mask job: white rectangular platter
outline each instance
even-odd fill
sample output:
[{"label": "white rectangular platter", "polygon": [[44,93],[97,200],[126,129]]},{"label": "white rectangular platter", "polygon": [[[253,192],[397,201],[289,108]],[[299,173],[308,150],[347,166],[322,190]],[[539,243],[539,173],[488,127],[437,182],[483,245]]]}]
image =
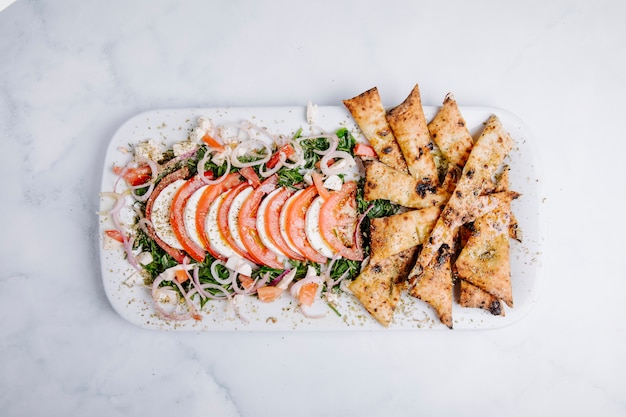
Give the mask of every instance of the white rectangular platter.
[{"label": "white rectangular platter", "polygon": [[[337,303],[337,312],[329,309],[324,318],[310,319],[302,315],[296,301],[286,294],[272,303],[261,303],[254,297],[248,297],[239,309],[245,320],[238,316],[230,303],[223,301],[208,302],[202,310],[202,320],[191,320],[183,322],[169,322],[160,318],[153,308],[149,287],[144,285],[143,280],[124,258],[123,248],[104,246],[104,230],[110,227],[110,219],[101,215],[99,230],[100,258],[103,284],[107,297],[116,312],[131,323],[148,329],[175,331],[339,331],[362,330],[392,331],[397,330],[450,330],[440,323],[434,310],[422,301],[406,295],[400,300],[392,325],[385,329],[369,315],[351,294],[342,294]],[[496,114],[517,144],[504,162],[510,165],[511,189],[523,194],[511,205],[522,234],[522,243],[511,240],[511,276],[515,308],[505,307],[505,316],[494,316],[485,310],[462,308],[455,302],[453,309],[453,325],[455,330],[476,330],[500,328],[514,323],[527,314],[535,303],[541,280],[541,259],[544,242],[543,207],[541,188],[541,168],[532,134],[521,120],[509,112],[494,108],[460,107],[472,135],[477,138],[490,114]],[[187,139],[199,116],[208,117],[218,126],[247,120],[276,134],[292,135],[301,127],[308,134],[307,107],[224,108],[199,108],[156,110],[138,114],[121,126],[111,139],[103,163],[101,192],[111,191],[117,178],[111,168],[114,164],[124,166],[130,159],[130,154],[121,152],[130,145],[150,139],[161,142],[166,146]],[[360,142],[365,140],[346,109],[339,106],[319,106],[314,124],[328,131],[333,131],[346,126]],[[438,108],[425,106],[424,111],[428,121],[436,114]],[[111,199],[101,198],[100,211],[111,209]]]}]

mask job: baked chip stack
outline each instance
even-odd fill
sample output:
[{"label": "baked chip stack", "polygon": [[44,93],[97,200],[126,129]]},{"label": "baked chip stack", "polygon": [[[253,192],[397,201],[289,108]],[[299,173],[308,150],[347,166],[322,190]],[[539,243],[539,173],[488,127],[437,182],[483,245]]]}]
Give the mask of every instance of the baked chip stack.
[{"label": "baked chip stack", "polygon": [[359,127],[376,152],[379,158],[364,159],[365,179],[364,198],[369,201],[384,199],[402,206],[406,209],[389,217],[370,219],[370,262],[350,285],[350,289],[367,310],[384,326],[389,326],[403,290],[433,307],[444,325],[453,328],[452,309],[455,282],[458,287],[458,303],[464,307],[483,308],[495,315],[504,315],[503,303],[512,308],[513,302],[510,278],[509,238],[517,238],[517,224],[511,212],[510,202],[520,194],[509,190],[507,169],[503,169],[504,159],[515,144],[496,116],[490,117],[475,143],[453,96],[448,94],[435,117],[428,123],[424,114],[418,84],[403,103],[386,111],[376,87],[343,102]]}]

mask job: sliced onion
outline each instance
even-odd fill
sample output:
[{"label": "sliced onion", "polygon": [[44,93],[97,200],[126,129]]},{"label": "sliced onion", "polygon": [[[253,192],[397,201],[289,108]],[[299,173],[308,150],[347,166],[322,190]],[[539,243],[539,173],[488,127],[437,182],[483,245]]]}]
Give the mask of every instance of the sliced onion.
[{"label": "sliced onion", "polygon": [[178,321],[184,321],[189,319],[197,313],[193,305],[181,285],[175,280],[171,280],[178,288],[186,303],[187,311],[183,313],[178,313],[179,305],[179,301],[177,304],[174,312],[169,312],[162,308],[158,299],[160,285],[166,278],[167,269],[155,279],[152,285],[152,290],[151,292],[156,311],[166,319]]},{"label": "sliced onion", "polygon": [[[271,158],[271,148],[266,144],[257,140],[249,140],[239,144],[233,150],[231,156],[231,164],[236,167],[241,168],[254,166],[266,163]],[[257,160],[248,162],[241,162],[238,158],[238,156],[250,155],[261,158]],[[256,153],[252,153],[251,150],[260,147],[258,145],[266,150],[266,155],[261,155]]]},{"label": "sliced onion", "polygon": [[221,279],[217,271],[217,265],[220,265],[226,267],[224,262],[220,260],[216,260],[211,264],[210,269],[213,279],[219,283],[219,284],[226,285],[231,283],[233,278],[232,275],[236,273],[235,272],[231,270],[230,271],[229,277],[225,279]]},{"label": "sliced onion", "polygon": [[205,184],[212,185],[218,184],[222,182],[227,177],[230,172],[231,166],[230,158],[226,157],[225,159],[227,164],[224,174],[217,178],[213,180],[209,179],[204,175],[205,171],[204,167],[209,158],[212,154],[211,152],[207,151],[201,160],[197,163],[197,172],[201,179]]},{"label": "sliced onion", "polygon": [[126,230],[122,226],[119,216],[122,208],[126,203],[126,198],[122,194],[107,192],[103,192],[100,196],[115,198],[116,201],[112,209],[104,213],[110,215],[114,228],[122,235],[122,244],[128,261],[132,267],[141,272],[142,268],[138,263],[132,250],[132,246],[134,242],[134,238],[129,239],[126,234]]},{"label": "sliced onion", "polygon": [[[328,176],[332,175],[336,175],[344,173],[349,169],[355,166],[356,162],[352,156],[348,152],[335,150],[335,151],[325,154],[320,163],[320,168],[323,173]],[[339,159],[339,161],[334,162],[329,168],[328,163],[335,159]]]}]

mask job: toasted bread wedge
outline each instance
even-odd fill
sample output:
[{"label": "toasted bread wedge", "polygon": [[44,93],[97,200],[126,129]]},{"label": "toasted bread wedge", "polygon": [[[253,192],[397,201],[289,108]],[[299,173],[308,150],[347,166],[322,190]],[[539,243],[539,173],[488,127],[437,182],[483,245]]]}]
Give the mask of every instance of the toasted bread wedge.
[{"label": "toasted bread wedge", "polygon": [[427,123],[422,106],[420,93],[418,85],[416,85],[404,102],[389,111],[387,119],[401,150],[408,167],[409,173],[421,183],[422,182],[435,186],[438,186],[438,174],[434,159],[431,151],[432,145]]},{"label": "toasted bread wedge", "polygon": [[511,137],[504,129],[496,116],[491,116],[486,123],[485,128],[474,146],[464,167],[458,183],[429,238],[423,246],[418,259],[418,266],[425,269],[437,252],[440,246],[449,236],[451,232],[465,223],[472,221],[499,205],[497,199],[505,199],[512,200],[520,195],[512,192],[499,193],[486,196],[481,195],[493,185],[493,178],[500,167],[505,157],[512,148],[514,143]]},{"label": "toasted bread wedge", "polygon": [[380,218],[375,218],[370,220],[370,254],[372,261],[380,260],[421,244],[429,235],[440,213],[439,207],[424,208],[426,209],[415,210]]},{"label": "toasted bread wedge", "polygon": [[378,90],[374,87],[353,98],[345,100],[343,102],[362,132],[376,152],[379,160],[385,164],[399,171],[408,173],[407,166],[398,144],[386,119],[386,112],[381,101]]},{"label": "toasted bread wedge", "polygon": [[[458,277],[472,284],[498,299],[503,300],[508,306],[513,307],[513,298],[510,277],[509,236],[511,211],[510,202],[503,200],[494,210],[482,216],[474,222],[473,231],[455,263],[455,269]],[[509,180],[508,169],[505,169],[500,176],[496,189],[499,192],[506,192],[509,188]]]},{"label": "toasted bread wedge", "polygon": [[473,139],[467,127],[463,117],[452,94],[450,93],[446,95],[441,108],[428,125],[429,132],[432,139],[437,145],[449,163],[453,164],[459,167],[463,167],[467,160],[474,144]]},{"label": "toasted bread wedge", "polygon": [[417,246],[375,262],[370,262],[349,286],[349,288],[370,314],[386,328],[391,323],[395,309],[400,299],[401,292],[404,287],[404,281],[412,264],[414,263]]},{"label": "toasted bread wedge", "polygon": [[446,190],[441,187],[435,187],[425,186],[412,176],[393,169],[379,161],[370,160],[362,162],[365,168],[366,179],[364,190],[364,196],[365,200],[370,201],[382,199],[391,201],[405,207],[418,209],[442,205],[447,201],[450,195]]},{"label": "toasted bread wedge", "polygon": [[479,308],[484,309],[497,316],[503,316],[506,314],[502,304],[498,298],[484,291],[478,287],[464,280],[460,280],[460,286],[459,305],[468,308]]},{"label": "toasted bread wedge", "polygon": [[444,243],[439,247],[437,256],[431,262],[420,274],[419,278],[410,275],[408,280],[414,280],[415,284],[410,287],[409,294],[426,302],[432,306],[436,311],[441,322],[451,329],[453,328],[452,316],[453,294],[453,280],[451,264],[451,258],[453,251],[453,245],[454,235],[448,243]]}]

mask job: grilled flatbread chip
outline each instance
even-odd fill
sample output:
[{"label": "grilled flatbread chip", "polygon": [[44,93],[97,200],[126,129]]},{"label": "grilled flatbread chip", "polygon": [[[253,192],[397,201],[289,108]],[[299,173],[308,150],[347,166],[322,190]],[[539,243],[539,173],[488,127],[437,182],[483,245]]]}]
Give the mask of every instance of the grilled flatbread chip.
[{"label": "grilled flatbread chip", "polygon": [[[511,211],[509,202],[503,200],[497,208],[481,217],[474,222],[473,231],[455,263],[456,272],[458,277],[472,284],[495,297],[502,300],[512,308],[513,301],[510,277],[509,236]],[[504,169],[500,177],[495,191],[504,192],[509,189],[509,180],[508,169]]]},{"label": "grilled flatbread chip", "polygon": [[344,104],[349,111],[364,135],[376,152],[380,161],[393,168],[399,171],[408,173],[407,165],[398,144],[386,119],[386,112],[382,104],[377,88],[375,87],[351,99],[343,100]]},{"label": "grilled flatbread chip", "polygon": [[[453,280],[451,264],[451,258],[453,251],[453,238],[448,242],[444,243],[439,247],[437,256],[431,262],[421,273],[419,277],[409,291],[409,294],[426,302],[432,306],[436,311],[441,322],[451,329],[453,326],[452,318],[453,292]],[[409,276],[409,280],[417,277]]]},{"label": "grilled flatbread chip", "polygon": [[484,291],[478,287],[461,279],[460,282],[460,286],[459,305],[468,308],[478,308],[485,309],[494,315],[505,316],[505,311],[500,300],[496,297]]},{"label": "grilled flatbread chip", "polygon": [[376,262],[370,262],[349,286],[349,288],[370,314],[386,328],[391,323],[395,309],[399,301],[404,284],[404,280],[415,258],[417,246]]},{"label": "grilled flatbread chip", "polygon": [[366,179],[364,190],[364,199],[368,201],[382,199],[391,201],[405,207],[418,209],[442,205],[447,201],[450,195],[446,190],[441,187],[431,187],[420,182],[412,176],[396,170],[376,160],[362,161],[365,168]]},{"label": "grilled flatbread chip", "polygon": [[509,217],[505,207],[499,207],[474,222],[475,233],[471,236],[461,252],[455,263],[456,272],[458,277],[476,286],[484,291],[505,302],[509,307],[513,307],[513,300],[510,276],[510,255],[508,229]]},{"label": "grilled flatbread chip", "polygon": [[459,167],[463,167],[469,156],[474,143],[465,121],[452,94],[448,93],[445,98],[442,106],[438,112],[428,125],[428,129],[432,139],[437,145],[449,163],[453,164]]},{"label": "grilled flatbread chip", "polygon": [[381,260],[413,247],[420,245],[429,235],[440,213],[440,207],[432,207],[418,210],[413,210],[385,217],[370,219],[370,254],[372,261]]},{"label": "grilled flatbread chip", "polygon": [[498,205],[497,199],[514,199],[520,195],[513,192],[506,192],[483,196],[493,183],[492,179],[495,175],[514,143],[512,138],[503,128],[499,119],[494,114],[488,120],[464,167],[458,183],[429,238],[422,247],[416,267],[425,268],[436,254],[441,244],[448,239],[451,232],[465,223],[475,220]]},{"label": "grilled flatbread chip", "polygon": [[416,85],[404,102],[389,111],[387,119],[401,150],[408,167],[409,173],[420,182],[423,182],[434,186],[438,185],[438,174],[434,159],[431,151],[432,145],[427,123],[422,106],[420,93],[418,85]]}]

